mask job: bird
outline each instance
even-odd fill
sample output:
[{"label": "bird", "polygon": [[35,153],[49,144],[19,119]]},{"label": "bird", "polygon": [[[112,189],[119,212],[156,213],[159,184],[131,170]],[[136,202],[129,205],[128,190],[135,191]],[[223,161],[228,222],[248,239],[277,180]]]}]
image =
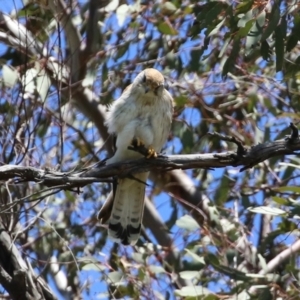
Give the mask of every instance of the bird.
[{"label": "bird", "polygon": [[[142,153],[128,149],[131,147],[144,147],[147,158],[155,158],[162,149],[168,138],[171,127],[174,105],[173,98],[166,88],[165,79],[161,72],[153,68],[147,68],[139,73],[118,99],[113,102],[108,112],[105,124],[107,126],[109,134],[115,136],[115,154],[105,162],[111,164],[143,157]],[[97,216],[101,223],[108,221],[108,234],[109,238],[116,242],[126,245],[135,245],[140,235],[144,209],[145,188],[149,172],[135,174],[130,178],[117,178],[113,184],[113,188],[102,207]]]}]

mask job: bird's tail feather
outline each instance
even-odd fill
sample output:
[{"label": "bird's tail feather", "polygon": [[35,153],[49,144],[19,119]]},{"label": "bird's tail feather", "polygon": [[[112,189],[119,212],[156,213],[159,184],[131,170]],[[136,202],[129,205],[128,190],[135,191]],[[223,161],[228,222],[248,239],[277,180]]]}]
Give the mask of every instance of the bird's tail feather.
[{"label": "bird's tail feather", "polygon": [[119,180],[115,193],[114,198],[112,211],[109,223],[108,236],[109,234],[110,238],[118,242],[122,241],[121,242],[125,245],[134,245],[137,241],[139,237],[140,233],[144,209],[145,183],[141,183],[146,181],[149,173],[138,174],[138,178],[141,182],[130,179],[123,179]]}]

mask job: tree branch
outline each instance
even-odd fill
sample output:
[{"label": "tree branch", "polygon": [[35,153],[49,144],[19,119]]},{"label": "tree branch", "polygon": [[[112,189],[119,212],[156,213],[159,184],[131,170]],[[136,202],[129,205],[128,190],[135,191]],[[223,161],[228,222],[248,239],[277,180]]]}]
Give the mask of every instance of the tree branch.
[{"label": "tree branch", "polygon": [[0,36],[0,40],[21,52],[28,55],[28,51],[32,55],[37,55],[41,56],[42,54],[46,55],[46,49],[44,49],[40,42],[39,43],[28,29],[25,26],[13,19],[8,15],[0,11],[0,21],[1,27],[5,26],[6,32],[1,32]]},{"label": "tree branch", "polygon": [[[300,142],[298,137],[293,130],[292,135],[284,139],[257,145],[250,148],[245,148],[240,144],[236,152],[232,151],[216,154],[167,155],[161,155],[153,159],[142,158],[137,160],[127,161],[115,164],[107,165],[103,162],[98,166],[71,172],[58,172],[50,170],[41,170],[36,168],[8,165],[0,166],[0,180],[6,180],[13,179],[17,182],[32,181],[41,183],[47,186],[60,186],[60,188],[69,189],[77,187],[81,187],[94,182],[108,181],[110,177],[120,176],[121,177],[131,176],[136,173],[153,170],[160,171],[166,171],[179,169],[202,168],[217,168],[229,166],[243,166],[242,170],[249,168],[267,159],[275,156],[293,154],[300,149]],[[224,137],[214,133],[213,136],[228,140],[228,137]],[[187,283],[181,281],[181,285],[186,285]],[[147,209],[146,214],[148,214],[148,206]]]},{"label": "tree branch", "polygon": [[70,64],[70,77],[72,80],[72,82],[76,82],[80,79],[78,78],[81,67],[80,60],[81,40],[82,38],[78,30],[74,24],[73,25],[72,7],[68,7],[64,1],[60,0],[49,0],[48,4],[53,14],[56,18],[57,22],[62,24],[63,29],[64,29],[70,52],[69,62]]},{"label": "tree branch", "polygon": [[183,170],[197,168],[218,168],[230,166],[243,166],[241,170],[242,171],[252,167],[263,161],[273,157],[278,156],[293,154],[300,150],[300,139],[293,134],[284,139],[257,145],[250,148],[244,148],[243,154],[232,151],[214,154],[166,155],[160,155],[156,158],[142,158],[113,164],[105,165],[105,162],[101,162],[98,166],[94,166],[76,171],[66,172],[58,172],[50,170],[41,170],[36,168],[11,165],[5,165],[0,167],[0,180],[6,180],[13,179],[21,181],[32,181],[42,183],[47,186],[54,186],[58,185],[63,186],[67,189],[77,187],[81,187],[94,182],[108,182],[110,177],[132,177],[134,174],[149,171],[167,171],[179,169]]},{"label": "tree branch", "polygon": [[102,35],[101,31],[97,23],[98,23],[99,20],[101,16],[102,15],[98,12],[107,5],[110,1],[108,0],[90,0],[89,5],[89,16],[87,20],[86,41],[86,45],[84,51],[84,56],[87,57],[102,48],[105,48],[98,44],[100,44],[101,43]]},{"label": "tree branch", "polygon": [[56,298],[51,291],[48,286],[42,278],[35,275],[32,270],[29,269],[19,253],[18,249],[16,247],[13,243],[9,234],[5,230],[1,223],[0,226],[0,282],[12,298],[16,300],[22,299],[27,300],[33,300],[37,299],[46,300],[52,300],[56,299]]}]

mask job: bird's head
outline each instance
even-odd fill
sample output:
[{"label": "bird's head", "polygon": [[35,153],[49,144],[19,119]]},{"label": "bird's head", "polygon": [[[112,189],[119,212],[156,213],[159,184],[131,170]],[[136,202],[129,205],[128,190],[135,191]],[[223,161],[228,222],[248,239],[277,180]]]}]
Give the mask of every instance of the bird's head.
[{"label": "bird's head", "polygon": [[138,74],[133,83],[133,87],[134,86],[139,89],[140,92],[152,96],[152,95],[159,96],[161,95],[164,89],[164,83],[165,83],[163,75],[157,70],[152,68],[148,68]]}]

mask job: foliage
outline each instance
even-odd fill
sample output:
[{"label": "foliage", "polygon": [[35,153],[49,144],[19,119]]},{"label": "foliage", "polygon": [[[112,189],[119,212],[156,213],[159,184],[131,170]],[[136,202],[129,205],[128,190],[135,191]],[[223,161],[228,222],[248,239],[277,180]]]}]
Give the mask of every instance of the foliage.
[{"label": "foliage", "polygon": [[[249,146],[282,138],[289,132],[288,124],[299,120],[300,30],[299,4],[295,1],[177,1],[96,1],[32,0],[23,5],[17,2],[6,11],[0,11],[1,96],[0,101],[0,164],[13,164],[68,171],[89,166],[111,154],[111,144],[103,123],[107,107],[131,81],[137,72],[147,67],[155,67],[163,72],[176,103],[176,109],[172,130],[164,152],[177,154],[221,152],[236,146],[205,135],[213,131],[234,137]],[[178,297],[189,299],[298,299],[300,269],[297,242],[299,207],[299,158],[293,155],[285,158],[278,156],[262,163],[247,171],[239,173],[237,169],[176,171],[152,175],[146,195],[151,199],[145,212],[145,230],[136,247],[122,247],[106,239],[106,230],[97,223],[95,216],[111,187],[107,184],[92,184],[79,191],[64,191],[59,188],[47,189],[41,184],[8,181],[1,184],[2,225],[12,237],[22,255],[63,299],[131,298],[136,299],[174,299]]]}]

